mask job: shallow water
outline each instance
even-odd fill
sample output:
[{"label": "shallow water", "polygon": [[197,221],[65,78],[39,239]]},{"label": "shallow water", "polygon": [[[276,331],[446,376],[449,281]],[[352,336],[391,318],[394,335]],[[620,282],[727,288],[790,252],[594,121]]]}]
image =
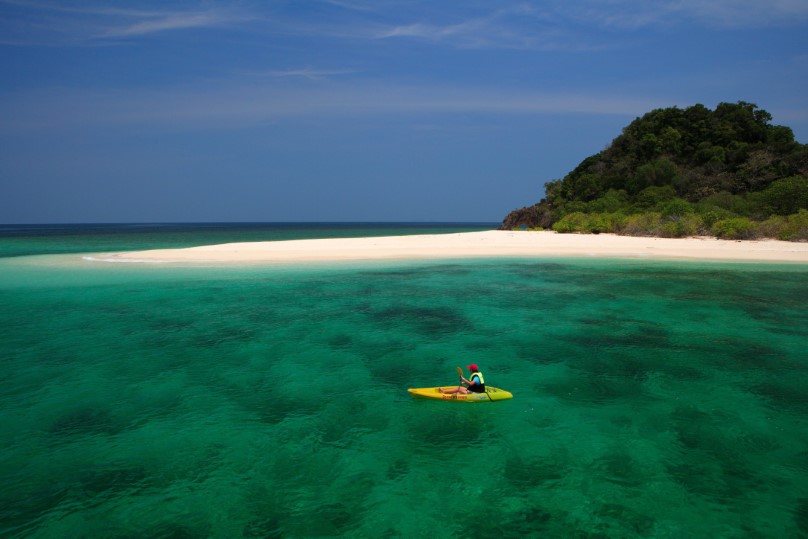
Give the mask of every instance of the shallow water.
[{"label": "shallow water", "polygon": [[25,225],[0,224],[0,258],[44,254],[58,254],[84,252],[135,251],[153,249],[180,248],[238,242],[248,242],[350,237],[387,236],[464,232],[490,230],[498,227],[497,223],[175,223],[159,224],[59,224]]},{"label": "shallow water", "polygon": [[[0,535],[12,537],[304,537],[321,536],[382,537],[448,536],[685,537],[799,537],[808,534],[808,373],[808,291],[805,266],[551,259],[323,265],[304,267],[181,268],[90,263],[74,255],[13,257],[0,260],[0,344],[3,449],[0,453]],[[454,384],[456,366],[479,363],[489,384],[515,393],[512,401],[469,405],[411,399],[405,388]],[[477,524],[470,534],[467,518],[473,513]]]}]

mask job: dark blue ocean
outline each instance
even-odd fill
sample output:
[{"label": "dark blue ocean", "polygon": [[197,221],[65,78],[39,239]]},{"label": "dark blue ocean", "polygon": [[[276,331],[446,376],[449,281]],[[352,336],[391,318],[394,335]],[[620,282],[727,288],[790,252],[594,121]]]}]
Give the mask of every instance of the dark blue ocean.
[{"label": "dark blue ocean", "polygon": [[[87,253],[183,247],[230,242],[473,231],[497,228],[494,223],[359,224],[205,224],[0,226],[0,433],[0,537],[665,537],[807,537],[808,528],[808,265],[567,258],[403,261],[327,265],[176,267],[87,261]],[[455,384],[456,367],[479,363],[488,384],[514,392],[513,401],[467,404],[412,399],[406,388]]]}]

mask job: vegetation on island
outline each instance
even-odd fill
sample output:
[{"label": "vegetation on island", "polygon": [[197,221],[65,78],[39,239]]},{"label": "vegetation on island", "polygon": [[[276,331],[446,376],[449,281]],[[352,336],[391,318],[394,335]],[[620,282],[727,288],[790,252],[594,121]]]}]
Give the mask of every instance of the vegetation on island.
[{"label": "vegetation on island", "polygon": [[721,102],[713,111],[700,104],[683,109],[675,107],[654,110],[631,122],[606,150],[585,159],[562,179],[545,183],[545,197],[538,204],[512,211],[503,222],[501,229],[550,229],[560,232],[598,233],[607,232],[628,235],[674,237],[709,235],[729,239],[773,238],[796,241],[808,241],[808,145],[796,142],[791,128],[770,124],[773,116],[753,104],[741,101],[735,104]]}]

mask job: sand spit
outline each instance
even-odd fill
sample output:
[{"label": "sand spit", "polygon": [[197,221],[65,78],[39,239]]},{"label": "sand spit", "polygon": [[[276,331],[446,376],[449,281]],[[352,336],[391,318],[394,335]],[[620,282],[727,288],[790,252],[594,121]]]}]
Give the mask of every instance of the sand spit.
[{"label": "sand spit", "polygon": [[612,234],[584,235],[549,232],[493,231],[481,232],[358,238],[315,239],[224,244],[180,249],[170,249],[102,254],[86,258],[94,261],[157,263],[296,263],[314,261],[338,261],[507,257],[567,257],[644,258],[808,263],[808,244],[773,240],[749,241],[718,240],[713,238],[656,238],[621,236]]}]

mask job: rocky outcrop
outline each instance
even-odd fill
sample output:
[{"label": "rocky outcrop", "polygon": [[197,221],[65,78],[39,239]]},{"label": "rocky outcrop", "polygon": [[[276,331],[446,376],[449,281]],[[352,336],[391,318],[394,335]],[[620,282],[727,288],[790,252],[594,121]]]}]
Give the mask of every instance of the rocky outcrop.
[{"label": "rocky outcrop", "polygon": [[551,228],[553,221],[552,216],[550,211],[546,204],[535,204],[535,205],[511,211],[505,218],[499,228],[501,230],[511,230],[524,227],[531,228],[541,227],[542,228]]}]

